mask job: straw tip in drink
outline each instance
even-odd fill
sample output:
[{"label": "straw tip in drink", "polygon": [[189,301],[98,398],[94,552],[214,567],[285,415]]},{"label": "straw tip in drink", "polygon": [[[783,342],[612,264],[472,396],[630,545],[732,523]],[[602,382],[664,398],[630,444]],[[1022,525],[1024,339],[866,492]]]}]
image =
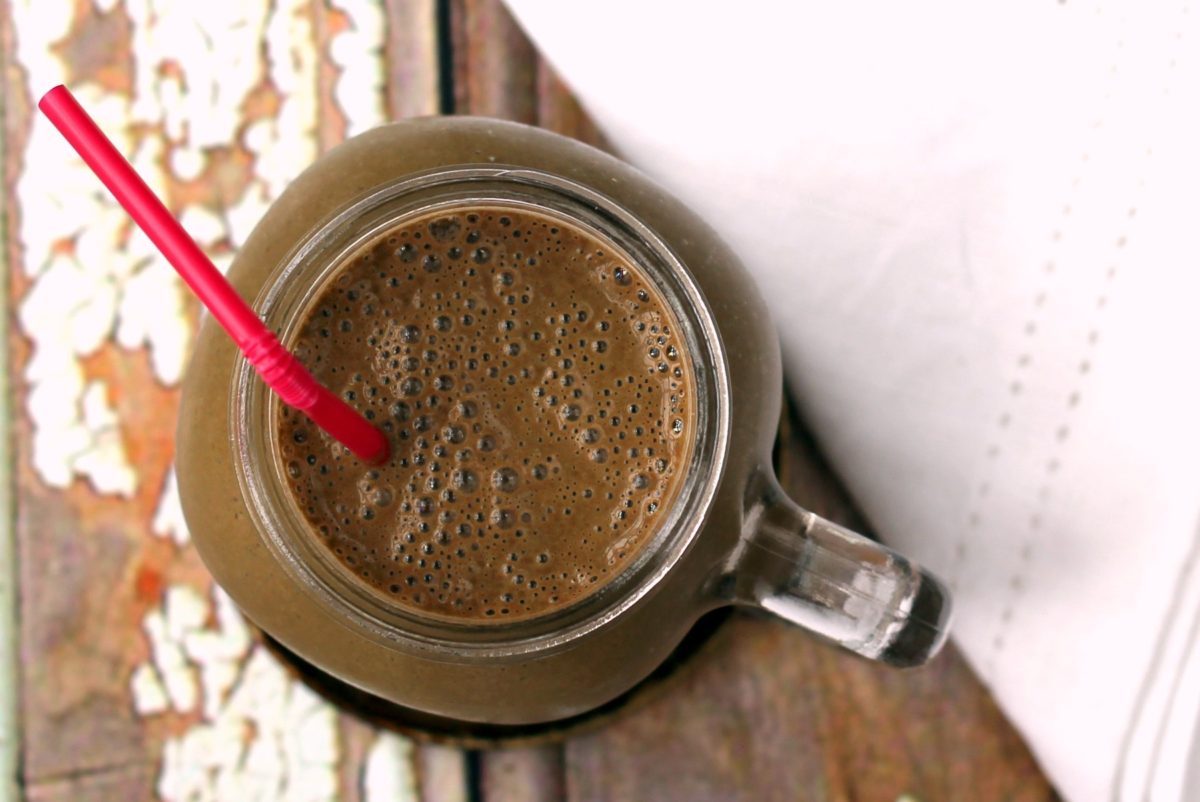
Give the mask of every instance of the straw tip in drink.
[{"label": "straw tip in drink", "polygon": [[388,461],[391,454],[390,444],[387,438],[381,432],[376,441],[369,450],[359,455],[362,460],[368,464],[373,465],[380,465]]}]

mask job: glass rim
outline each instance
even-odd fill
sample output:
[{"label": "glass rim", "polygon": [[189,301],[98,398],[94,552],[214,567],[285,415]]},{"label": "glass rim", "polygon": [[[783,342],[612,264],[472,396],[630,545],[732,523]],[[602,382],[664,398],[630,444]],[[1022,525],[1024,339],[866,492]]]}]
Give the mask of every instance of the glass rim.
[{"label": "glass rim", "polygon": [[445,617],[418,614],[371,591],[311,536],[285,485],[284,467],[271,445],[279,403],[240,354],[231,377],[230,414],[238,481],[257,532],[291,577],[336,617],[372,639],[399,648],[447,658],[514,658],[556,650],[616,619],[661,584],[701,532],[724,472],[730,433],[728,365],[714,316],[687,267],[655,232],[614,199],[562,176],[534,169],[491,164],[441,168],[400,177],[349,203],[297,244],[267,278],[253,306],[289,349],[307,307],[346,258],[401,220],[469,204],[532,209],[586,230],[629,259],[651,279],[677,319],[690,353],[696,396],[696,431],[683,484],[666,517],[629,565],[605,583],[564,607],[528,618],[472,624]]}]

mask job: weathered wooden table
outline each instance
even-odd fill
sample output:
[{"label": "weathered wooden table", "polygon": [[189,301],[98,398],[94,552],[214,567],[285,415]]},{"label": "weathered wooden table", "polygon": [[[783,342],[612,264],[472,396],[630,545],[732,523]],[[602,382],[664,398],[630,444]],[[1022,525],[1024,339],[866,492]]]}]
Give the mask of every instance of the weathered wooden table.
[{"label": "weathered wooden table", "polygon": [[[181,0],[3,0],[0,35],[3,57],[3,262],[7,269],[7,375],[12,448],[3,455],[13,504],[0,561],[0,611],[3,615],[3,756],[12,798],[51,800],[457,800],[1042,800],[1056,797],[1019,739],[952,647],[927,669],[902,673],[867,664],[772,622],[734,614],[663,691],[597,730],[559,745],[479,752],[415,743],[338,711],[300,685],[272,658],[213,585],[187,541],[170,471],[179,376],[198,314],[195,305],[31,107],[37,96],[59,80],[72,84],[219,264],[227,261],[265,206],[304,164],[346,136],[390,118],[443,112],[491,115],[537,124],[605,147],[602,136],[495,0],[256,0],[192,3]],[[784,420],[778,458],[783,483],[810,509],[852,525],[862,523],[792,414]]]}]

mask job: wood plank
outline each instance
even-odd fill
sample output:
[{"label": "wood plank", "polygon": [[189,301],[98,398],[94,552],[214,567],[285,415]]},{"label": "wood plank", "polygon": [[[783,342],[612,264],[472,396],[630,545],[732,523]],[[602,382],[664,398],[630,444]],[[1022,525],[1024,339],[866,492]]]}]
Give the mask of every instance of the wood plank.
[{"label": "wood plank", "polygon": [[[550,86],[550,74],[502,5],[474,0],[452,0],[450,17],[454,63],[456,113],[493,116],[530,124],[542,123],[543,108],[556,115],[550,127],[555,130],[583,135],[593,141],[599,141],[593,125],[589,131],[586,120],[560,82]],[[490,751],[479,754],[479,797],[488,802],[557,802],[565,797],[561,745]]]},{"label": "wood plank", "polygon": [[[16,543],[13,510],[12,438],[8,426],[12,418],[8,348],[0,347],[0,428],[0,508],[0,802],[14,802],[19,796],[17,777],[19,768],[18,689],[18,652]],[[7,225],[9,200],[8,193],[0,190],[0,288],[7,288],[10,269],[10,231]],[[0,87],[6,87],[9,68],[7,57],[13,43],[8,0],[0,0]],[[7,119],[10,104],[6,92],[0,98],[0,189],[4,186],[5,166],[8,162]],[[10,305],[8,292],[0,292],[0,344],[8,342],[9,334]]]},{"label": "wood plank", "polygon": [[[391,120],[439,114],[442,76],[438,44],[443,32],[439,31],[438,0],[385,0],[387,33],[385,54],[387,111]],[[465,750],[441,745],[419,743],[414,746],[413,755],[417,797],[424,802],[467,802],[472,798]]]},{"label": "wood plank", "polygon": [[455,88],[455,113],[495,117],[530,124],[538,122],[538,59],[532,45],[503,6],[494,0],[449,0]]},{"label": "wood plank", "polygon": [[440,78],[438,57],[437,0],[385,0],[387,32],[386,46],[387,82],[386,86],[389,118],[395,120],[410,117],[437,114],[439,110]]},{"label": "wood plank", "polygon": [[569,88],[550,64],[539,57],[536,64],[537,77],[537,125],[569,136],[612,153],[612,146]]},{"label": "wood plank", "polygon": [[[27,406],[32,384],[25,372],[35,348],[47,347],[18,325],[5,331],[4,379],[14,387],[10,435],[15,448],[16,530],[20,560],[21,715],[24,726],[19,777],[30,799],[150,799],[167,769],[167,741],[181,742],[218,722],[199,696],[172,709],[139,712],[130,687],[135,671],[150,666],[151,648],[143,624],[148,614],[163,615],[165,598],[183,589],[208,613],[204,627],[214,627],[210,579],[190,545],[150,534],[156,516],[169,499],[164,493],[172,455],[178,390],[157,377],[147,349],[118,346],[111,327],[96,350],[75,358],[85,381],[103,381],[117,421],[119,443],[137,477],[131,497],[102,492],[77,474],[63,488],[36,470],[33,424]],[[203,211],[225,224],[240,199],[264,180],[243,136],[255,122],[280,113],[285,83],[317,112],[317,150],[334,145],[344,134],[346,122],[335,93],[342,71],[329,56],[339,33],[378,31],[385,74],[383,106],[390,115],[426,114],[437,110],[435,0],[389,0],[390,20],[353,19],[357,5],[321,0],[260,0],[237,7],[197,8],[181,2],[178,10],[215,27],[239,14],[229,31],[260,28],[261,36],[246,50],[181,53],[158,77],[190,69],[207,72],[241,52],[262,55],[248,66],[258,77],[238,107],[237,133],[228,144],[206,150],[201,174],[181,177],[168,157],[165,193],[173,210]],[[17,189],[31,166],[25,157],[34,122],[33,91],[45,90],[59,68],[90,104],[106,103],[123,132],[144,140],[164,139],[164,122],[129,122],[126,102],[135,89],[135,37],[154,23],[137,24],[124,4],[63,0],[54,8],[39,2],[38,13],[62,19],[67,34],[57,41],[39,41],[52,26],[31,24],[30,3],[21,3],[26,26],[17,28],[12,0],[0,0],[3,77],[2,222],[6,320],[15,320],[50,255],[73,256],[81,237],[55,216],[23,221]],[[355,802],[367,795],[365,769],[379,738],[377,729],[321,707],[317,748],[328,735],[339,800]],[[426,798],[467,799],[462,757],[417,748],[397,753],[412,765],[392,765],[403,783],[413,780]],[[304,700],[299,685],[272,668],[266,682],[284,690],[272,703],[275,717],[245,728],[246,745],[268,730],[276,738],[285,724],[289,700]],[[249,665],[264,655],[252,640],[233,662],[240,688]],[[27,253],[20,232],[53,233],[52,251]],[[40,71],[16,58],[18,37],[26,55],[44,60]],[[100,187],[81,180],[79,193],[100,193]],[[210,757],[193,749],[191,769]],[[302,62],[316,58],[315,75],[303,71]],[[196,308],[189,304],[183,315],[195,325]],[[222,749],[239,735],[218,736]],[[4,616],[3,580],[0,576],[0,617]],[[229,237],[214,250],[232,252]]]},{"label": "wood plank", "polygon": [[[126,510],[92,497],[85,485],[56,492],[45,487],[32,468],[31,428],[25,409],[27,387],[20,377],[30,350],[18,329],[8,334],[8,362],[18,414],[12,425],[16,455],[16,533],[18,541],[21,592],[20,651],[22,664],[23,776],[29,781],[141,764],[151,771],[143,729],[133,718],[123,680],[131,668],[121,656],[137,659],[142,653],[135,625],[113,626],[108,611],[131,604],[129,586],[122,581],[134,560],[140,532],[126,524],[153,502],[146,496]],[[20,299],[30,286],[17,233],[21,211],[13,202],[31,122],[31,97],[19,64],[14,62],[14,39],[5,37],[6,142],[5,179],[8,281],[10,299]],[[144,435],[153,440],[167,425],[164,414],[146,416]],[[114,373],[145,376],[144,367],[118,359],[107,366]],[[164,469],[162,460],[150,469],[151,475]],[[89,14],[75,28],[85,28]]]},{"label": "wood plank", "polygon": [[551,65],[542,59],[506,8],[496,0],[449,0],[454,85],[455,113],[494,117],[540,126],[605,149],[612,149],[601,132]]},{"label": "wood plank", "polygon": [[419,797],[422,802],[468,802],[475,799],[475,788],[471,783],[466,750],[453,747],[433,745],[421,745],[418,750],[417,760],[418,788]]},{"label": "wood plank", "polygon": [[[449,0],[454,84],[454,113],[496,117],[529,124],[536,124],[594,143],[603,142],[598,130],[538,54],[502,4],[485,0]],[[485,802],[557,802],[565,798],[562,744],[485,751],[472,757],[479,765],[476,793]]]},{"label": "wood plank", "polygon": [[556,802],[565,798],[564,754],[561,745],[548,745],[537,747],[497,750],[486,753],[481,761],[480,784],[481,798],[487,802]]},{"label": "wood plank", "polygon": [[75,776],[46,780],[30,785],[25,790],[25,799],[29,802],[112,802],[116,800],[140,800],[153,798],[153,769],[148,766],[132,767],[120,767],[93,773],[85,773]]}]

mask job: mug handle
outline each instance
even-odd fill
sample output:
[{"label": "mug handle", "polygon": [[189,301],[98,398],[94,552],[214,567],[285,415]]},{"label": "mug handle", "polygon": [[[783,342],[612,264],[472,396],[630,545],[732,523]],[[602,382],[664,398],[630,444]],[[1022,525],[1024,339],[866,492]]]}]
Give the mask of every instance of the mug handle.
[{"label": "mug handle", "polygon": [[763,470],[753,484],[743,534],[730,574],[726,574],[725,595],[735,603],[760,608],[868,658],[904,668],[921,665],[934,656],[946,640],[951,617],[950,593],[939,579],[892,550],[799,507],[781,489],[772,472]]}]

